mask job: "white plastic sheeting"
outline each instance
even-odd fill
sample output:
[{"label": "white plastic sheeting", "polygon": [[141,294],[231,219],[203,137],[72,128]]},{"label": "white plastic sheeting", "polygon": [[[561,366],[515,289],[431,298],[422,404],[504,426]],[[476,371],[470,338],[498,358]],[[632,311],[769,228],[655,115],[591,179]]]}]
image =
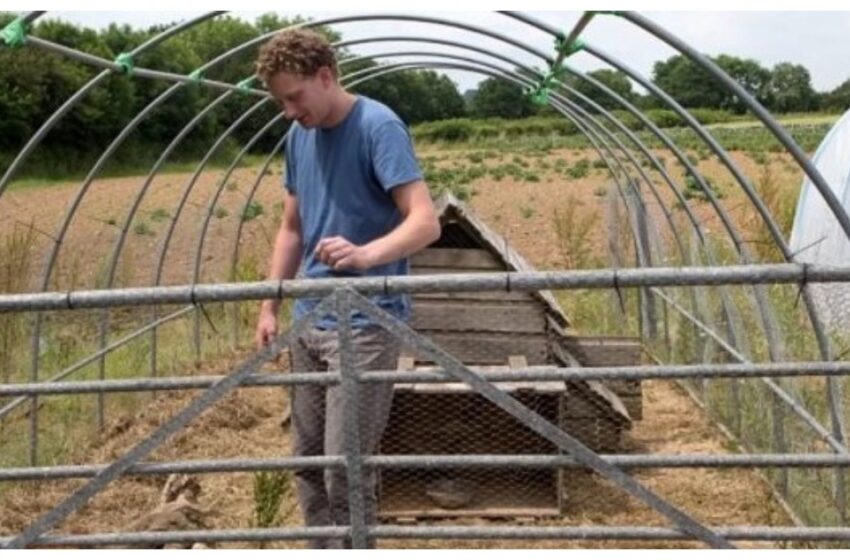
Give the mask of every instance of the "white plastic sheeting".
[{"label": "white plastic sheeting", "polygon": [[[850,263],[850,242],[814,185],[806,176],[802,185],[790,239],[790,248],[796,255],[799,262],[846,266]],[[850,212],[850,111],[847,111],[825,137],[812,159],[813,163],[822,175],[846,211]],[[813,293],[816,305],[828,327],[850,333],[850,283],[813,285]]]}]

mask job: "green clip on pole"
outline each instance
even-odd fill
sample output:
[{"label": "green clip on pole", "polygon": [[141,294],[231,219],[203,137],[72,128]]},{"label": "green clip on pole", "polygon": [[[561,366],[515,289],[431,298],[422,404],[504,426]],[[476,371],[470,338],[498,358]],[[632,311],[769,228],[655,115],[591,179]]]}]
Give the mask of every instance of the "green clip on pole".
[{"label": "green clip on pole", "polygon": [[193,84],[199,84],[203,78],[203,71],[199,68],[190,73],[188,77]]},{"label": "green clip on pole", "polygon": [[564,59],[584,49],[585,43],[579,39],[574,40],[568,43],[564,35],[560,35],[555,38],[555,46],[557,53],[557,57],[550,64],[548,72],[539,84],[526,92],[534,103],[540,105],[544,105],[548,103],[551,92],[557,85],[557,81],[562,80],[565,74],[566,69],[563,63]]},{"label": "green clip on pole", "polygon": [[584,49],[586,44],[581,39],[577,39],[569,43],[566,43],[566,37],[560,36],[555,38],[555,46],[558,53],[558,59],[562,61],[564,59]]},{"label": "green clip on pole", "polygon": [[548,104],[551,91],[548,87],[543,86],[539,86],[531,92],[531,101],[537,105],[543,106]]},{"label": "green clip on pole", "polygon": [[134,62],[133,58],[131,54],[126,52],[120,54],[116,57],[114,61],[121,69],[122,73],[128,75],[132,74],[134,67]]},{"label": "green clip on pole", "polygon": [[246,93],[250,90],[256,79],[256,76],[252,76],[241,81],[237,85],[237,87],[240,92]]},{"label": "green clip on pole", "polygon": [[0,32],[0,37],[5,45],[10,48],[20,48],[26,41],[26,25],[21,17],[18,17],[6,25]]}]

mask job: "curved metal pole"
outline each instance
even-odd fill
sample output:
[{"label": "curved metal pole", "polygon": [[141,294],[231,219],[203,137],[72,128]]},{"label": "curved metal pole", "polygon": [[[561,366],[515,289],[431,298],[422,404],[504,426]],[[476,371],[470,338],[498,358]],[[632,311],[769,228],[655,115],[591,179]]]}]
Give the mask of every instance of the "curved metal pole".
[{"label": "curved metal pole", "polygon": [[[623,17],[666,43],[698,64],[716,79],[720,81],[726,89],[734,93],[756,116],[793,157],[818,190],[846,235],[850,240],[850,217],[824,178],[795,141],[763,106],[716,64],[680,39],[641,15],[633,12],[624,12]],[[842,392],[839,380],[827,379],[827,398],[830,404],[830,412],[835,435],[846,443],[847,435],[843,420],[843,406],[840,396]],[[830,360],[832,356],[829,340],[824,334],[820,318],[815,309],[808,286],[801,286],[809,311],[823,359]],[[783,252],[790,263],[793,255],[783,241]],[[781,232],[775,224],[768,223],[768,227],[776,230],[775,234],[782,238]],[[756,204],[760,211],[763,204]]]},{"label": "curved metal pole", "polygon": [[[481,28],[443,19],[401,15],[394,16],[378,15],[365,15],[334,18],[302,23],[287,27],[286,29],[294,29],[304,27],[314,27],[334,23],[357,21],[392,19],[411,21],[431,22],[481,33],[502,40],[529,52],[535,52],[534,50],[508,37],[490,32]],[[209,62],[201,66],[199,70],[204,71],[253,46],[261,43],[280,32],[279,29],[246,42],[226,52]],[[196,328],[196,352],[199,352],[198,337],[198,331]],[[158,269],[160,269],[164,253],[160,256]],[[172,225],[177,221],[177,215],[173,218]],[[178,210],[178,216],[182,208],[182,202]],[[157,336],[154,330],[152,336]],[[157,283],[159,282],[159,273]],[[167,241],[164,246],[167,246]]]},{"label": "curved metal pole", "polygon": [[[54,113],[36,132],[18,154],[15,159],[0,179],[0,197],[4,193],[11,179],[15,174],[20,166],[46,135],[65,114],[71,109],[90,91],[114,71],[106,70],[93,78],[83,86],[58,109]],[[165,30],[133,50],[129,54],[134,57],[140,54],[188,28],[218,15],[223,12],[209,12]]]}]

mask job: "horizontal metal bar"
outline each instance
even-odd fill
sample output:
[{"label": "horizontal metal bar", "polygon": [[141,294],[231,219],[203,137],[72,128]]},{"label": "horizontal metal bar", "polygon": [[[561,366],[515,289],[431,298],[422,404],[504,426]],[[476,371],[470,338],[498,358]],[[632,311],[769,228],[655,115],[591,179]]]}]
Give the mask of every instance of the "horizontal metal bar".
[{"label": "horizontal metal bar", "polygon": [[787,263],[783,264],[702,267],[673,267],[493,273],[453,274],[317,279],[302,279],[240,283],[222,283],[170,286],[0,295],[0,311],[43,311],[159,304],[195,303],[325,296],[340,288],[352,289],[364,295],[406,293],[494,291],[515,291],[528,292],[549,289],[613,289],[650,286],[697,286],[757,284],[825,283],[850,281],[850,268],[804,264]]},{"label": "horizontal metal bar", "polygon": [[[189,84],[200,84],[217,90],[228,91],[234,91],[240,93],[248,93],[254,96],[269,97],[269,93],[261,89],[249,87],[242,87],[238,85],[200,77],[196,79],[191,76],[138,67],[134,67],[131,75],[149,79]],[[37,37],[33,36],[28,38],[28,44],[45,50],[56,53],[95,67],[110,70],[119,74],[123,74],[123,67],[115,62]]]},{"label": "horizontal metal bar", "polygon": [[[564,382],[667,379],[738,378],[830,376],[842,376],[850,374],[850,361],[836,362],[804,362],[752,363],[643,366],[575,367],[534,366],[496,373],[480,367],[469,367],[489,382],[544,381],[560,381]],[[222,376],[182,376],[176,377],[68,382],[50,382],[15,384],[0,384],[0,397],[32,395],[47,395],[110,392],[139,392],[155,390],[186,390],[207,388],[219,381]],[[255,386],[330,385],[340,383],[339,372],[332,370],[327,372],[295,373],[253,373],[246,377],[241,387]],[[361,382],[432,383],[459,382],[438,367],[432,371],[400,372],[395,370],[364,372],[360,377]]]},{"label": "horizontal metal bar", "polygon": [[[607,462],[622,468],[762,468],[768,467],[817,468],[850,467],[850,455],[820,454],[730,454],[654,455],[641,454],[637,455],[601,455]],[[563,455],[381,455],[364,457],[364,465],[390,469],[423,468],[484,468],[505,469],[528,468],[585,468],[571,457]],[[300,469],[321,469],[345,466],[345,458],[341,456],[311,456],[303,457],[211,459],[149,463],[141,463],[126,471],[126,475],[198,474],[211,473],[268,471]],[[46,467],[25,467],[0,469],[0,481],[49,480],[92,477],[108,465],[101,464],[65,465]]]},{"label": "horizontal metal bar", "polygon": [[[564,540],[694,540],[694,538],[679,530],[660,527],[640,526],[574,526],[552,527],[507,526],[437,526],[378,525],[367,527],[369,537],[391,539],[425,539]],[[132,544],[151,545],[169,543],[256,542],[301,540],[326,537],[339,538],[348,536],[348,526],[327,526],[323,527],[292,527],[268,529],[242,529],[152,532],[122,532],[81,535],[40,536],[33,544],[77,547]],[[729,540],[742,541],[850,541],[850,527],[734,526],[710,528],[714,533]],[[8,543],[12,539],[2,538],[0,545]]]}]

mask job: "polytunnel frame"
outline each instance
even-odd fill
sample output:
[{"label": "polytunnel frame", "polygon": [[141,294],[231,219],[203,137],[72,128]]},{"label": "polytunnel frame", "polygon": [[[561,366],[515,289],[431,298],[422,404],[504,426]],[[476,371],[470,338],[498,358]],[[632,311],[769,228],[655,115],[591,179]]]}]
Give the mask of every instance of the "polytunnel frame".
[{"label": "polytunnel frame", "polygon": [[[647,183],[651,185],[651,182],[649,182]],[[204,240],[201,240],[201,244],[202,242]],[[196,320],[196,324],[197,326],[197,322]],[[196,262],[197,264],[197,261]],[[197,315],[196,316],[197,318]]]},{"label": "polytunnel frame", "polygon": [[[122,133],[113,143],[101,159],[101,163],[105,163],[112,152],[133,127],[135,122],[141,117],[141,113]],[[460,24],[459,27],[485,35],[491,36],[510,43],[516,45],[517,43],[501,36],[476,27],[464,24]],[[170,237],[171,230],[173,230],[174,220],[172,220],[169,235],[166,235],[160,257],[158,260],[158,270],[156,283],[159,283],[164,256]],[[332,18],[315,22],[310,22],[294,26],[292,27],[312,26],[319,25],[323,23],[330,23],[343,21],[351,21],[359,18]],[[227,58],[231,55],[244,49],[244,45],[235,48],[202,67],[199,71]],[[96,164],[95,169],[91,172],[89,177],[82,187],[77,201],[84,195],[87,188],[97,170],[98,164]],[[200,352],[199,347],[200,343],[199,334],[199,317],[196,312],[195,319],[196,347],[196,352]],[[413,18],[419,20],[423,20],[432,23],[436,23],[448,25],[457,25],[452,22],[448,22],[444,20],[439,20],[435,18]],[[706,194],[709,199],[713,199],[713,196],[709,189],[705,188],[699,175],[695,174],[695,178],[697,178]],[[772,350],[776,344],[775,338],[770,341],[772,329],[766,329],[766,334],[768,334],[769,341],[768,348]],[[526,46],[522,46],[527,52],[531,52],[542,58],[547,59],[546,55]],[[185,201],[185,196],[187,196],[197,177],[196,175],[189,183],[183,200],[181,200],[180,209]],[[759,298],[757,293],[757,301],[759,302],[762,315],[764,316],[767,311],[763,302],[763,298]],[[140,69],[139,72],[146,72],[151,77],[164,76],[164,74]],[[725,220],[722,212],[715,200],[714,206],[716,210],[719,210],[722,219],[728,226],[728,220]],[[170,90],[162,95],[164,96],[152,103],[159,103],[163,101],[166,96],[174,91]],[[112,273],[114,271],[115,259],[112,259],[110,266],[110,281],[111,283]],[[644,178],[649,186],[653,189],[653,183],[644,176]],[[59,47],[59,50],[65,51],[68,55],[69,49],[63,47]],[[96,57],[88,56],[88,61],[90,62],[96,59]],[[380,18],[384,16],[366,16],[372,19]],[[125,228],[122,228],[122,235],[126,235],[126,222],[125,224]],[[240,83],[240,88],[246,84],[250,79]],[[49,271],[47,271],[45,275],[45,284],[49,276]],[[102,413],[99,412],[99,421],[102,425]],[[738,246],[739,242],[734,238],[734,233],[730,233]],[[763,321],[763,325],[770,325],[770,321]],[[587,17],[582,18],[582,22],[590,21]],[[255,39],[246,43],[246,44],[258,41]],[[152,360],[156,360],[154,353],[152,353]],[[102,409],[102,405],[99,401],[99,411]],[[47,42],[42,42],[42,46],[47,46]],[[275,34],[273,32],[266,35],[266,37]],[[102,63],[109,64],[108,61],[102,61]],[[103,363],[101,360],[101,371],[103,368]],[[204,167],[199,165],[199,171]],[[660,169],[660,167],[656,162],[656,167]],[[60,240],[64,235],[59,235]],[[53,48],[57,48],[57,46],[53,44]],[[220,83],[216,83],[216,86],[220,86]],[[58,253],[58,242],[56,246]],[[180,76],[178,77],[186,79],[184,78],[186,77]],[[76,207],[76,202],[72,206]],[[156,320],[156,315],[154,315],[154,320]],[[155,370],[155,365],[151,367]],[[640,172],[642,173],[639,167],[637,167]],[[582,26],[580,21],[579,27]],[[203,75],[201,71],[199,75]],[[215,145],[214,147],[211,151],[215,149]],[[66,229],[64,226],[62,230]],[[155,348],[155,342],[153,344]],[[598,86],[602,84],[597,84]],[[155,330],[154,333],[155,338]]]},{"label": "polytunnel frame", "polygon": [[[764,296],[760,294],[760,286],[754,287],[757,301],[763,319],[761,323],[764,328],[765,333],[768,337],[768,348],[771,353],[772,360],[778,358],[776,348],[777,343],[776,338],[773,334],[773,329],[771,325],[776,322],[771,320],[771,316],[770,309]],[[739,254],[742,246],[740,241],[735,234],[733,229],[729,228],[730,224],[729,220],[725,216],[722,209],[717,203],[710,190],[704,186],[704,183],[699,175],[693,172],[693,176],[698,179],[704,192],[712,203],[715,209],[719,214],[727,229],[732,237],[734,243],[739,250]],[[166,236],[158,259],[157,272],[157,278],[155,282],[158,286],[160,280],[162,269],[164,262],[164,258],[171,235],[171,233],[176,222],[176,217],[171,222],[169,232]],[[775,428],[776,433],[775,436],[776,441],[775,444],[780,449],[784,447],[782,441],[784,437],[781,433],[781,427],[782,423],[781,414],[781,409],[778,408],[778,403],[774,402],[774,423],[780,427],[779,429]],[[184,195],[178,208],[178,214],[179,214],[193,186],[197,179],[198,175],[204,166],[204,162],[202,162],[192,179],[188,182]],[[305,24],[299,24],[294,27],[321,25],[323,23],[331,23],[341,21],[352,21],[352,18],[331,18],[331,19],[314,22],[309,22]],[[195,328],[196,352],[200,353],[200,320],[199,315],[196,311],[195,316]],[[465,29],[470,30],[486,35],[510,42],[498,34],[491,33],[476,27],[468,25],[462,25],[461,27]],[[793,397],[792,399],[780,389],[779,394],[780,398],[785,401],[794,408],[800,405],[795,405]],[[647,185],[652,189],[654,194],[658,197],[654,190],[654,184],[645,175],[640,167],[635,163],[636,168],[643,177]],[[649,158],[654,162],[657,169],[664,175],[671,187],[676,192],[675,187],[670,183],[669,179],[664,172],[662,167],[658,164],[654,157]],[[235,48],[215,60],[218,61],[225,59],[231,54],[235,52],[241,51],[243,47],[240,46]],[[453,25],[453,23],[442,20],[438,20],[434,18],[424,18],[427,22]],[[523,47],[526,51],[535,53],[538,56],[542,58],[547,59],[546,55],[529,47],[525,46]],[[836,438],[828,438],[829,443],[838,450],[841,451],[842,449],[836,446]],[[830,413],[835,425],[835,420],[837,419],[840,425],[841,418],[841,414],[834,414]],[[99,419],[102,424],[102,404],[99,399]],[[156,333],[155,329],[151,331],[152,333],[152,346],[155,350],[155,335]],[[834,406],[838,404],[834,399],[830,399],[831,411],[834,411]],[[828,391],[830,391],[830,387],[835,381],[830,379],[828,382]],[[218,141],[213,147],[208,154],[209,156],[214,151],[218,144]],[[812,425],[812,418],[803,418],[810,425]],[[597,87],[607,90],[606,86],[596,83]],[[771,386],[771,390],[776,394],[778,387],[774,386]],[[110,152],[112,147],[107,152],[107,154],[102,158],[104,162],[108,157],[108,153]],[[152,361],[156,360],[155,352],[152,352],[151,357]],[[819,425],[813,425],[816,431],[821,432]],[[843,430],[839,429],[833,430],[838,434],[843,433]],[[747,183],[741,183],[745,190],[747,190]],[[641,120],[647,120],[638,112],[635,114],[640,115]],[[669,212],[665,211],[665,217],[667,217],[669,222]],[[111,263],[111,269],[114,269],[115,259]],[[113,144],[116,145],[120,143],[121,137]],[[734,321],[730,321],[730,327],[734,327]],[[221,140],[228,134],[229,131],[222,135]],[[203,242],[203,235],[199,243],[199,247]],[[152,365],[152,370],[155,371],[155,362]],[[156,320],[156,312],[154,309],[154,315],[153,319]],[[678,240],[678,237],[675,233],[675,229],[673,229],[674,235]],[[101,371],[103,368],[103,360],[101,360]],[[588,18],[583,18],[582,21],[589,21]],[[772,381],[768,381],[768,385],[772,385]],[[213,64],[215,61],[207,65],[204,68]],[[377,18],[382,16],[372,16],[372,18]],[[273,35],[275,33],[269,33],[267,36]],[[196,258],[196,266],[198,265],[197,256]],[[161,98],[154,103],[162,101]],[[209,218],[209,212],[208,210],[207,221]],[[641,246],[636,246],[639,251]],[[351,42],[353,43],[359,42],[355,40]],[[627,130],[626,128],[621,126],[620,128]],[[735,169],[731,169],[734,175]],[[620,99],[621,104],[625,102]],[[618,121],[614,120],[612,122],[618,123]],[[128,215],[129,219],[133,215]],[[105,340],[101,343],[105,345]],[[838,500],[843,503],[843,499]],[[582,97],[588,102],[587,98]],[[664,208],[663,203],[660,207]],[[621,189],[618,183],[618,189]],[[769,214],[767,219],[770,220]],[[566,69],[574,73],[570,69]],[[152,76],[155,73],[151,72]],[[576,74],[582,77],[580,74]],[[616,141],[616,137],[613,137]],[[658,290],[656,288],[652,290]],[[516,44],[515,42],[511,44]],[[693,223],[693,218],[691,218]]]},{"label": "polytunnel frame", "polygon": [[[14,168],[14,164],[13,163],[13,167],[8,170],[7,173],[2,182],[0,182],[0,193],[2,193],[2,186],[6,186],[4,185],[8,182],[7,180],[9,175],[13,172]],[[583,16],[577,29],[581,27],[588,22],[589,22],[590,18],[586,15],[584,16]],[[845,231],[847,230],[845,221],[843,223],[841,216],[836,215],[842,225],[845,229]],[[802,285],[803,283],[802,288],[805,289],[805,273],[806,271],[804,267],[803,274],[804,274]],[[239,86],[231,86],[231,89],[235,87],[235,88],[240,90],[244,90],[246,88]],[[319,25],[323,23],[324,22],[310,22],[310,25]],[[26,16],[28,17],[24,19],[29,19],[27,20],[31,21],[35,19],[35,17]],[[817,330],[817,323],[816,318],[813,318],[813,322],[815,323],[815,330]],[[231,128],[235,128],[241,120],[240,118]],[[47,130],[44,130],[45,126],[38,132],[44,132],[42,133],[46,134]],[[620,148],[628,155],[628,152],[623,148],[622,144],[620,144]],[[182,26],[175,26],[178,27],[188,27],[188,25],[186,24],[182,24]],[[203,244],[203,240],[202,238],[200,242],[199,240],[199,247]],[[789,150],[790,151],[795,155],[792,149],[787,146],[786,146]],[[78,93],[79,94],[85,89],[85,85]],[[770,222],[769,215],[766,217],[766,221]],[[628,174],[627,174],[624,169],[623,171],[627,178],[628,180]],[[652,181],[647,181],[648,185],[652,185]],[[359,20],[364,18],[352,18],[355,20]],[[700,179],[696,174],[695,177],[699,181],[701,180]],[[618,164],[621,168],[622,170],[622,166],[619,162],[619,159]],[[809,169],[803,169],[808,173]],[[607,164],[608,162],[610,168],[610,163],[609,163],[606,158],[606,162]],[[430,20],[430,22],[434,23],[436,21]],[[767,115],[768,119],[770,119],[770,115]],[[211,151],[211,152],[215,149],[215,145]],[[236,242],[238,248],[238,238]],[[575,35],[577,36],[577,33],[573,34],[570,36]],[[162,35],[165,35],[169,32],[166,32]],[[508,14],[510,15],[514,15],[514,17],[517,17],[513,14]],[[780,138],[780,142],[784,139]],[[815,179],[815,183],[817,186],[817,182]],[[639,171],[640,173],[640,167],[638,167]],[[757,205],[758,207],[758,203],[754,201]],[[198,18],[199,20],[203,18],[203,15],[202,18]],[[415,19],[421,19],[419,18],[412,18]],[[656,35],[658,34],[656,33],[652,33]],[[457,26],[460,27],[465,27],[463,26]],[[248,118],[246,117],[243,115],[244,118]],[[517,46],[515,43],[513,45]],[[241,223],[240,225],[240,230],[241,228]],[[819,337],[819,343],[820,341],[820,337]],[[805,168],[805,165],[802,166]],[[212,16],[208,16],[206,17],[210,17]],[[153,72],[150,74],[154,74]],[[613,170],[611,170],[612,172],[613,174]],[[833,210],[834,212],[834,208],[832,208]],[[845,216],[845,220],[846,222],[846,218]],[[70,302],[70,298],[68,301]],[[300,26],[301,25],[297,26],[300,27]],[[832,378],[829,379],[832,380]],[[172,28],[175,29],[177,28]],[[138,48],[137,51],[139,50]],[[36,138],[35,136],[34,139]],[[17,159],[16,162],[18,161]],[[672,183],[671,186],[672,188]],[[199,251],[200,253],[200,248]],[[197,260],[196,263],[197,265]]]}]

